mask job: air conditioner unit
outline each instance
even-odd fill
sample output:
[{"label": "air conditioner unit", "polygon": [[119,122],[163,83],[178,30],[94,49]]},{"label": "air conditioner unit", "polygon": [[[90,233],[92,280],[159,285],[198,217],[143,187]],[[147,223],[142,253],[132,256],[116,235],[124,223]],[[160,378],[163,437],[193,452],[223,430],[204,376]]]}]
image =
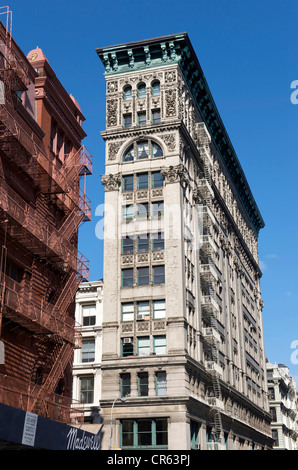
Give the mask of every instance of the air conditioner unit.
[{"label": "air conditioner unit", "polygon": [[137,320],[145,320],[145,318],[146,314],[141,314],[137,315]]},{"label": "air conditioner unit", "polygon": [[132,344],[133,342],[133,338],[124,338],[123,340],[123,344]]}]

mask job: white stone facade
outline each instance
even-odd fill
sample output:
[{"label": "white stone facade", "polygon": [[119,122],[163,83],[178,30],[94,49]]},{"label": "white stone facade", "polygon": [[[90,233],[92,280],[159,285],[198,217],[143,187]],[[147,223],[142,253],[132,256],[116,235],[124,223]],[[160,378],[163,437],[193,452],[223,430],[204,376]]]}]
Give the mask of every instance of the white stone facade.
[{"label": "white stone facade", "polygon": [[[263,449],[271,446],[270,421],[266,378],[257,238],[261,222],[256,229],[257,209],[239,164],[235,159],[232,169],[218,149],[217,132],[210,133],[195,96],[191,78],[186,80],[186,67],[192,66],[200,85],[200,71],[188,42],[184,42],[184,49],[175,46],[176,37],[158,38],[146,46],[142,42],[98,51],[106,69],[107,93],[107,111],[106,130],[101,133],[106,143],[106,173],[101,177],[105,188],[105,215],[102,374],[101,411],[108,429],[112,401],[125,395],[125,403],[117,401],[113,410],[113,444],[124,449],[141,448],[180,450],[189,449]],[[144,63],[138,62],[142,49],[145,53]],[[108,448],[107,433],[103,441],[104,448]],[[235,166],[238,176],[232,177]]]},{"label": "white stone facade", "polygon": [[297,399],[296,384],[293,379],[289,374],[289,370],[284,364],[273,364],[268,362],[266,365],[267,372],[269,399],[269,405],[272,418],[271,428],[274,441],[273,449],[278,450],[298,450],[298,418]]},{"label": "white stone facade", "polygon": [[80,325],[82,337],[82,343],[80,348],[74,350],[73,371],[73,400],[84,404],[84,422],[89,424],[89,429],[92,433],[93,427],[97,433],[100,414],[101,384],[102,339],[102,317],[103,313],[102,308],[103,286],[103,280],[87,282],[80,284],[76,297],[76,323]]}]

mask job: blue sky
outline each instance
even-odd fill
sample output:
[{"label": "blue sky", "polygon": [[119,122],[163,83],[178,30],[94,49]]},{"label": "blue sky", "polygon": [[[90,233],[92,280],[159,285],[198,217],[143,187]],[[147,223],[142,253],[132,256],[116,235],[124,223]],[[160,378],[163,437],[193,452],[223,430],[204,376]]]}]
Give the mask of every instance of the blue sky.
[{"label": "blue sky", "polygon": [[12,0],[8,3],[13,13],[12,36],[26,54],[37,46],[43,50],[56,74],[68,92],[73,94],[78,101],[86,118],[84,128],[88,135],[84,142],[93,156],[94,175],[88,178],[87,192],[92,201],[92,221],[80,228],[79,248],[90,261],[90,281],[102,278],[103,245],[95,236],[95,227],[100,218],[95,215],[96,207],[104,201],[100,177],[104,172],[104,143],[99,132],[105,129],[105,84],[102,65],[95,52],[95,48],[187,31],[197,54],[215,101],[266,224],[260,234],[259,251],[263,274],[261,285],[264,304],[263,317],[266,355],[271,362],[285,363],[298,384],[298,364],[295,364],[298,339],[297,267],[298,255],[297,239],[298,105],[291,102],[291,83],[298,78],[297,41],[298,0],[192,0],[110,1],[95,0],[85,1]]}]

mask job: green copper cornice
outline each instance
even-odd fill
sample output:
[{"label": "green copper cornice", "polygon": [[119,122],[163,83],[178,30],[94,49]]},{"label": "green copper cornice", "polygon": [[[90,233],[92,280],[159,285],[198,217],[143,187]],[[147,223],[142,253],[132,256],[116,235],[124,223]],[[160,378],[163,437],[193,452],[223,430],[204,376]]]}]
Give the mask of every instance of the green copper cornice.
[{"label": "green copper cornice", "polygon": [[96,51],[104,66],[106,76],[133,71],[174,64],[178,64],[191,91],[197,106],[212,138],[213,143],[218,151],[234,183],[247,214],[257,235],[265,224],[255,201],[237,156],[210,92],[209,87],[187,33],[172,35],[96,49]]}]

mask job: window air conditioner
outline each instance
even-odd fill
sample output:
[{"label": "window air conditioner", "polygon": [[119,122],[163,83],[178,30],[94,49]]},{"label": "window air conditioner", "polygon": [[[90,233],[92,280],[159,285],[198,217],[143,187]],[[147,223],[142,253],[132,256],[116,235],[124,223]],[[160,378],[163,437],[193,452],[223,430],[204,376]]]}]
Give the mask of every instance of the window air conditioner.
[{"label": "window air conditioner", "polygon": [[124,344],[132,344],[133,342],[133,338],[124,338],[123,341]]}]

